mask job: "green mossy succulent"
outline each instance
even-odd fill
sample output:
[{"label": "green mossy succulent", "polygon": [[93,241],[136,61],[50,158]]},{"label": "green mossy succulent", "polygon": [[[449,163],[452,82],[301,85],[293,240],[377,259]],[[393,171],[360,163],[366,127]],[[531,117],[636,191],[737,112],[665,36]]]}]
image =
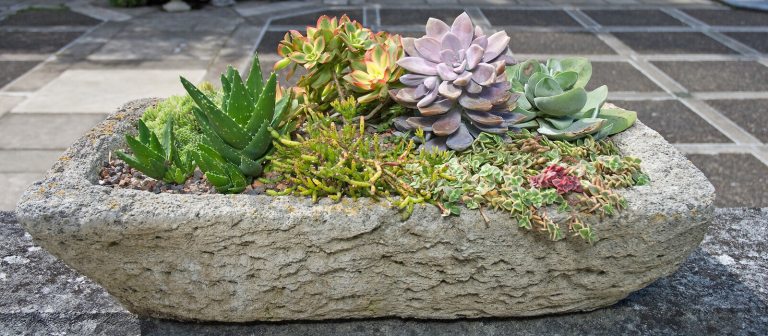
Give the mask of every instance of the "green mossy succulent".
[{"label": "green mossy succulent", "polygon": [[150,130],[141,119],[138,123],[138,137],[126,135],[126,141],[134,155],[129,155],[120,151],[115,151],[116,155],[131,166],[150,177],[170,183],[183,184],[192,173],[194,169],[194,163],[189,156],[183,157],[179,154],[173,131],[173,119],[168,119],[162,132],[159,136]]},{"label": "green mossy succulent", "polygon": [[[181,156],[192,156],[198,150],[198,145],[202,142],[203,136],[202,131],[192,111],[196,104],[189,95],[176,95],[163,100],[151,107],[147,108],[141,118],[149,129],[151,131],[157,134],[161,133],[169,119],[173,119],[173,134],[178,144]],[[205,82],[197,87],[207,96],[219,105],[221,99],[221,94],[215,90],[209,82]]]},{"label": "green mossy succulent", "polygon": [[291,96],[284,96],[276,105],[276,77],[273,72],[265,84],[263,80],[258,57],[254,57],[251,70],[245,82],[231,65],[221,77],[223,92],[222,102],[219,106],[190,82],[182,77],[181,82],[196,105],[192,110],[204,136],[203,141],[198,145],[197,162],[209,181],[222,193],[238,193],[243,191],[253,178],[261,174],[265,158],[272,147],[272,137],[270,132],[276,130],[281,133],[290,129],[289,125],[282,125]]},{"label": "green mossy succulent", "polygon": [[549,59],[545,65],[536,60],[531,60],[509,67],[507,73],[513,91],[523,93],[516,101],[514,110],[516,122],[513,126],[519,128],[536,128],[537,132],[552,139],[563,140],[574,140],[590,135],[597,139],[621,132],[631,126],[636,119],[636,113],[616,108],[610,109],[602,109],[608,94],[608,88],[604,85],[588,93],[584,88],[592,76],[592,67],[590,62],[583,58],[568,58],[563,60]]}]

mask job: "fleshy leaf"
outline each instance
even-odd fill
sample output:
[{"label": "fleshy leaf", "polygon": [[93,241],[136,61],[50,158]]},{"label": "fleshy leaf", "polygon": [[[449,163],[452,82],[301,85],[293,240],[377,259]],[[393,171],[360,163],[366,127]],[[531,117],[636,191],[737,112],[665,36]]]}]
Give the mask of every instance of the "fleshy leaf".
[{"label": "fleshy leaf", "polygon": [[533,100],[535,105],[543,114],[553,116],[564,116],[573,114],[580,111],[586,102],[587,98],[586,91],[582,88],[576,88],[555,96],[543,97],[537,97]]}]

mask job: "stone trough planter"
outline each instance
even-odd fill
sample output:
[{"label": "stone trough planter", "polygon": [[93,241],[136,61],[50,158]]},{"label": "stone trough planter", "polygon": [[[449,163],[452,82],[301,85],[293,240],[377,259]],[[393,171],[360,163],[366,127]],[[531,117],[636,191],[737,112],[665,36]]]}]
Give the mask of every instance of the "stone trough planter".
[{"label": "stone trough planter", "polygon": [[28,189],[18,207],[17,217],[36,242],[77,270],[103,286],[129,310],[140,315],[163,318],[236,322],[310,319],[362,318],[388,316],[446,319],[468,317],[523,316],[591,310],[610,305],[673,271],[701,242],[713,213],[714,189],[701,172],[653,130],[640,123],[613,138],[624,154],[642,158],[642,168],[651,178],[650,185],[620,191],[630,206],[613,218],[586,217],[600,238],[592,247],[578,238],[552,243],[543,235],[519,230],[506,214],[485,211],[491,222],[487,226],[476,211],[464,211],[460,217],[441,218],[433,206],[418,207],[409,220],[403,222],[395,209],[367,200],[313,203],[304,198],[239,195],[172,195],[97,186],[99,167],[112,151],[124,146],[124,134],[133,130],[135,121],[153,100],[132,101],[76,142],[41,180]]}]

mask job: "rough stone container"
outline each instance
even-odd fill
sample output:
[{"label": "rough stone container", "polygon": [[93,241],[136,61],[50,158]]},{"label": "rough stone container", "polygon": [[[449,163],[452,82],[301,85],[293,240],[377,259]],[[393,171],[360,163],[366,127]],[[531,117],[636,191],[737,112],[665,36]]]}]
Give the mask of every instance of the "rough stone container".
[{"label": "rough stone container", "polygon": [[714,189],[705,176],[657,133],[639,122],[613,139],[623,154],[642,158],[642,169],[650,176],[651,184],[620,191],[629,207],[613,218],[586,217],[600,238],[592,247],[577,237],[553,243],[544,235],[521,230],[505,213],[485,211],[490,220],[487,226],[477,211],[465,211],[458,217],[441,218],[434,206],[419,207],[407,221],[387,205],[366,200],[320,201],[318,205],[305,198],[240,195],[174,195],[99,186],[96,182],[102,164],[114,150],[124,147],[124,135],[135,128],[135,121],[155,99],[130,102],[76,142],[41,180],[27,190],[16,210],[20,221],[36,242],[76,270],[96,281],[131,311],[140,315],[170,319],[238,322],[306,319],[310,320],[391,316],[445,319],[468,317],[526,316],[591,310],[610,305],[663,276],[670,275],[701,242],[713,213]]}]

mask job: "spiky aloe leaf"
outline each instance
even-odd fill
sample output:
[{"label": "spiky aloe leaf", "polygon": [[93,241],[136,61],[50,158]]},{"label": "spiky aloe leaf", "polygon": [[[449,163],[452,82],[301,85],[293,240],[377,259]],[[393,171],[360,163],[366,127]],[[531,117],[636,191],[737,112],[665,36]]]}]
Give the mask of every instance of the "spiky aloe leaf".
[{"label": "spiky aloe leaf", "polygon": [[226,106],[226,114],[230,117],[242,127],[246,127],[254,111],[255,102],[236,69],[232,71],[231,86],[231,92],[229,92],[228,104]]},{"label": "spiky aloe leaf", "polygon": [[174,144],[173,127],[173,118],[168,118],[162,134],[160,140],[160,144],[163,150],[164,158],[166,162],[171,162],[173,159],[174,150],[175,142]]},{"label": "spiky aloe leaf", "polygon": [[207,118],[201,110],[197,108],[193,108],[193,113],[198,121],[198,123],[206,140],[207,145],[211,147],[228,161],[239,162],[240,154],[222,140],[211,126]]},{"label": "spiky aloe leaf", "polygon": [[281,99],[276,102],[274,112],[275,110],[270,126],[276,130],[283,121],[289,109],[290,103],[293,98],[293,90],[288,95],[284,95]]},{"label": "spiky aloe leaf", "polygon": [[258,54],[255,54],[253,59],[247,80],[246,85],[252,97],[256,98],[256,97],[260,96],[263,89],[263,75],[261,70],[259,61]]},{"label": "spiky aloe leaf", "polygon": [[264,122],[271,123],[275,110],[276,84],[276,77],[275,73],[272,73],[269,78],[261,94],[258,98],[254,111],[245,129],[251,134],[253,134],[259,130],[259,128]]},{"label": "spiky aloe leaf", "polygon": [[242,149],[247,145],[250,138],[244,129],[228,115],[222,111],[203,93],[189,81],[181,77],[182,84],[190,96],[207,118],[210,125],[216,132],[219,137],[233,147],[238,149]]},{"label": "spiky aloe leaf", "polygon": [[243,151],[248,157],[252,157],[257,158],[263,156],[267,151],[271,145],[272,141],[271,135],[269,131],[269,124],[266,120],[254,135],[251,142]]},{"label": "spiky aloe leaf", "polygon": [[231,87],[231,83],[227,76],[224,74],[221,75],[222,90],[223,94],[222,99],[222,106],[227,106],[229,101],[229,95],[232,89]]},{"label": "spiky aloe leaf", "polygon": [[198,154],[198,164],[203,172],[205,172],[206,177],[211,184],[215,186],[218,191],[224,193],[234,193],[242,191],[248,183],[239,168],[228,162],[212,148],[204,144],[200,144]]}]

